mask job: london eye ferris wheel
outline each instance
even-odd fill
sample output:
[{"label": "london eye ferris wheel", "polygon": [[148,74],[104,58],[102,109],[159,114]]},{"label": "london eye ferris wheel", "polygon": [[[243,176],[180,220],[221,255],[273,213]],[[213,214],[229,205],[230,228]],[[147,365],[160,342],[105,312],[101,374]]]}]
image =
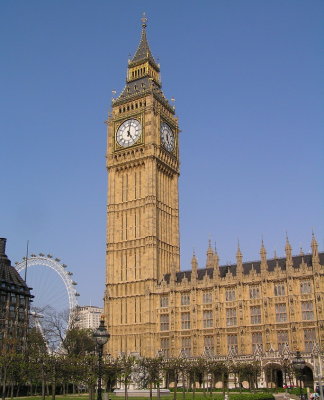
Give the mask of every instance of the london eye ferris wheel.
[{"label": "london eye ferris wheel", "polygon": [[32,288],[33,300],[31,308],[31,315],[35,325],[39,327],[43,334],[43,328],[46,323],[46,319],[50,314],[52,318],[61,318],[61,328],[64,336],[65,332],[71,326],[75,309],[78,305],[77,298],[79,294],[76,289],[77,283],[72,279],[73,273],[69,271],[66,264],[62,263],[60,259],[56,258],[49,254],[38,253],[38,255],[32,254],[15,265],[16,269],[26,281],[27,285]]}]

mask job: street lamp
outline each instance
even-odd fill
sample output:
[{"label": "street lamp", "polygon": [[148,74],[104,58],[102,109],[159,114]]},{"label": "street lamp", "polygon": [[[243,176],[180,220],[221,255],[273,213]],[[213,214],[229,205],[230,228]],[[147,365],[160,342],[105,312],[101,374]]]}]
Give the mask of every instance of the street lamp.
[{"label": "street lamp", "polygon": [[292,361],[293,366],[296,371],[299,371],[300,392],[300,399],[302,399],[302,378],[303,372],[302,372],[305,366],[305,361],[301,356],[301,355],[300,351],[296,351],[296,356]]},{"label": "street lamp", "polygon": [[100,321],[100,323],[99,327],[95,330],[93,334],[93,339],[94,337],[98,350],[98,385],[97,400],[102,400],[102,365],[103,347],[107,342],[110,336],[108,332],[104,323],[103,317]]},{"label": "street lamp", "polygon": [[[312,353],[314,357],[315,371],[315,376],[316,376],[318,380],[318,384],[320,393],[320,399],[323,400],[324,400],[323,392],[322,377],[323,379],[322,366],[322,357],[319,345],[316,342],[313,347],[313,349]],[[316,361],[316,356],[317,358],[317,364]]]}]

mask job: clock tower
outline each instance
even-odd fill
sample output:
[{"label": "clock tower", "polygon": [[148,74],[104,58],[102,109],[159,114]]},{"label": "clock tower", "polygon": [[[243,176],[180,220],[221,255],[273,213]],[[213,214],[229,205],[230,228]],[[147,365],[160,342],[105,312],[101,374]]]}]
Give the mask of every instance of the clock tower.
[{"label": "clock tower", "polygon": [[179,218],[178,195],[179,161],[179,133],[178,122],[173,108],[163,94],[160,76],[160,67],[152,55],[146,36],[146,18],[143,16],[141,39],[134,56],[128,63],[126,84],[122,92],[112,103],[112,109],[107,122],[107,159],[108,181],[106,272],[105,314],[111,338],[108,344],[108,350],[114,357],[121,352],[137,352],[145,356],[154,356],[159,348],[157,310],[159,299],[155,289],[165,274],[175,273],[180,270],[179,251]]}]

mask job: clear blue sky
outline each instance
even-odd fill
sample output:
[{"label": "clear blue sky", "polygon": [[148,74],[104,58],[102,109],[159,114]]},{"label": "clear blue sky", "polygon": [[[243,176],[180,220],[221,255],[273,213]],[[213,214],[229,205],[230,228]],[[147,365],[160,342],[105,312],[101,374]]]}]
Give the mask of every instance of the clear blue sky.
[{"label": "clear blue sky", "polygon": [[128,55],[135,53],[140,37],[140,16],[145,10],[148,17],[148,36],[152,51],[161,64],[163,88],[168,99],[174,96],[181,129],[180,213],[182,269],[188,269],[194,248],[200,265],[204,267],[208,238],[217,243],[221,263],[234,262],[238,238],[245,261],[258,259],[262,234],[269,256],[284,254],[285,234],[287,230],[294,253],[298,253],[300,245],[308,252],[313,228],[322,251],[324,247],[323,207],[323,54],[322,50],[324,2],[315,0],[307,1],[292,0],[148,1],[20,0],[4,1],[0,1],[0,83],[1,187],[0,236],[8,238],[7,253],[13,262],[22,259],[29,238],[31,252],[50,252],[68,264],[78,284],[81,304],[102,304],[105,270],[105,215],[107,180],[105,165],[106,127],[104,123],[110,106],[112,89],[119,91],[124,87]]}]

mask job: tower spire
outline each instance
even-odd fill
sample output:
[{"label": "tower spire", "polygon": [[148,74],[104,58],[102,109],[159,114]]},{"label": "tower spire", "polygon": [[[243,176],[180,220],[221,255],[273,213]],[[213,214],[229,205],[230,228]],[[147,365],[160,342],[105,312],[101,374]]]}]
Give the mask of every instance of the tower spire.
[{"label": "tower spire", "polygon": [[317,241],[315,237],[314,231],[312,231],[312,241],[311,239],[312,256],[313,264],[315,264],[319,262],[318,245]]},{"label": "tower spire", "polygon": [[129,66],[135,66],[145,62],[150,62],[155,69],[159,72],[159,67],[154,58],[151,52],[147,38],[146,32],[147,22],[147,18],[145,13],[143,13],[143,15],[141,19],[142,25],[142,29],[140,42],[134,56],[129,63]]},{"label": "tower spire", "polygon": [[168,110],[171,114],[175,114],[174,107],[170,105],[162,90],[162,85],[160,75],[160,66],[153,56],[147,39],[147,18],[144,12],[141,19],[142,27],[140,41],[133,57],[129,56],[128,63],[126,85],[118,97],[113,100],[113,105],[118,106],[122,104],[127,100],[134,100],[148,94],[153,94],[157,100],[161,102]]},{"label": "tower spire", "polygon": [[286,269],[292,268],[293,264],[292,253],[292,248],[289,241],[287,231],[286,234],[286,242],[285,246],[286,260]]},{"label": "tower spire", "polygon": [[260,267],[261,273],[262,273],[266,272],[268,268],[267,265],[267,253],[264,244],[263,236],[261,242],[260,255],[261,260]]},{"label": "tower spire", "polygon": [[195,252],[193,252],[193,254],[191,262],[192,272],[191,277],[191,281],[194,282],[196,281],[197,277],[198,266],[198,262],[197,258],[195,254]]},{"label": "tower spire", "polygon": [[211,240],[209,240],[208,248],[207,251],[206,268],[213,268],[214,264],[214,252],[211,246]]},{"label": "tower spire", "polygon": [[219,258],[217,250],[216,242],[215,241],[214,252],[214,268],[217,268],[218,270],[219,264]]},{"label": "tower spire", "polygon": [[236,274],[238,277],[242,277],[243,271],[243,264],[242,262],[243,256],[241,252],[239,240],[238,238],[237,246],[236,259],[237,265]]}]

